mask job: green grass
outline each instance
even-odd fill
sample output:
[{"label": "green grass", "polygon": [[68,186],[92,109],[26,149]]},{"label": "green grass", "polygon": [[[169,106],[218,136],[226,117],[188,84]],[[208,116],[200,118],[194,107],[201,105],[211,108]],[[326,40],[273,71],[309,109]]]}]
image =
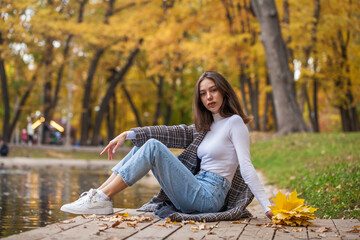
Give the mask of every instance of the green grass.
[{"label": "green grass", "polygon": [[294,134],[290,136],[280,137],[267,141],[257,142],[251,146],[252,159],[256,168],[261,169],[272,184],[291,190],[297,189],[300,198],[304,198],[307,205],[318,208],[315,215],[322,218],[360,218],[360,133],[325,133],[323,134]]}]

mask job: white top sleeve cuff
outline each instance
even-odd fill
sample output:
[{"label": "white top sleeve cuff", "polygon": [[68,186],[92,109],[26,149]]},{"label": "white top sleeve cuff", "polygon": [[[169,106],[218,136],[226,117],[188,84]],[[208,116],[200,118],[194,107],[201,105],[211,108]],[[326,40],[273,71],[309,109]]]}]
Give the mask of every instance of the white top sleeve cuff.
[{"label": "white top sleeve cuff", "polygon": [[131,140],[136,139],[136,133],[133,131],[128,131],[127,134],[126,140]]}]

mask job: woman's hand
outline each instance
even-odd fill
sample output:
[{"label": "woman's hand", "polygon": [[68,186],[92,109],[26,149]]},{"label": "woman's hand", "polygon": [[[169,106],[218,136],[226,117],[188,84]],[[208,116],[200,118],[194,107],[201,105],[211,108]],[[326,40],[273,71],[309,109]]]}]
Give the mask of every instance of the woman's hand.
[{"label": "woman's hand", "polygon": [[265,214],[271,221],[272,219],[273,214],[271,210],[267,211]]},{"label": "woman's hand", "polygon": [[103,150],[100,154],[101,155],[107,151],[108,151],[108,160],[113,160],[113,154],[115,153],[119,146],[121,146],[124,142],[127,136],[128,132],[124,132],[122,133],[109,142],[109,143]]}]

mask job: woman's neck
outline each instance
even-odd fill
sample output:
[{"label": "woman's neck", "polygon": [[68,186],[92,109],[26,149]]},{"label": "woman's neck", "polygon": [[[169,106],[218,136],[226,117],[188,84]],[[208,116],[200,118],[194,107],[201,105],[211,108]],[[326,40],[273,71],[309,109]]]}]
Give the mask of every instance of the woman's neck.
[{"label": "woman's neck", "polygon": [[215,122],[216,122],[223,119],[223,117],[219,114],[221,113],[215,113],[217,114],[213,114],[214,123]]}]

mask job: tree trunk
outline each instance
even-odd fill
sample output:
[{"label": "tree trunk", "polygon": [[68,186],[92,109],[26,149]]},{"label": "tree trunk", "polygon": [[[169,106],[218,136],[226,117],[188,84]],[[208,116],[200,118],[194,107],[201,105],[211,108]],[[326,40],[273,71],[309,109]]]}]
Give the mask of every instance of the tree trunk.
[{"label": "tree trunk", "polygon": [[[0,76],[1,80],[2,98],[4,106],[4,110],[3,129],[3,134],[4,142],[9,142],[10,140],[11,135],[10,128],[10,105],[8,91],[7,78],[4,61],[1,56],[2,56],[0,50]],[[2,34],[0,31],[0,44],[1,48],[3,45],[3,41]]]},{"label": "tree trunk", "polygon": [[163,96],[163,92],[164,76],[160,75],[157,77],[159,78],[159,82],[157,83],[155,82],[157,89],[157,101],[155,114],[154,118],[153,125],[158,125],[158,121],[161,115],[162,111],[161,107],[162,107]]},{"label": "tree trunk", "polygon": [[53,44],[53,39],[51,38],[47,38],[46,40],[45,47],[46,45],[44,56],[44,75],[43,96],[43,117],[45,118],[45,122],[44,123],[41,127],[43,127],[43,133],[41,137],[41,142],[44,144],[49,136],[49,133],[46,127],[50,122],[50,115],[52,103],[52,69],[53,53],[54,55],[53,47],[52,42]]},{"label": "tree trunk", "polygon": [[316,70],[316,56],[317,52],[314,48],[317,40],[316,36],[320,13],[320,0],[314,0],[314,20],[311,32],[311,44],[305,47],[304,55],[305,55],[303,63],[303,67],[306,68],[309,66],[308,61],[310,57],[311,52],[314,52],[314,56],[313,60],[314,64],[313,85],[313,93],[312,98],[314,107],[312,109],[309,96],[307,92],[307,88],[308,84],[306,82],[302,83],[301,90],[302,95],[301,98],[301,112],[303,112],[303,105],[306,103],[308,107],[309,117],[310,122],[312,131],[319,132],[318,120],[317,105],[317,93]]},{"label": "tree trunk", "polygon": [[289,134],[295,132],[309,131],[304,121],[298,104],[296,101],[295,90],[291,74],[288,63],[288,59],[285,45],[281,33],[278,16],[275,4],[273,0],[262,1],[260,0],[251,0],[252,7],[261,26],[261,39],[264,46],[267,60],[267,64],[270,74],[270,79],[273,90],[276,110],[276,114],[279,126],[278,134]]},{"label": "tree trunk", "polygon": [[[58,71],[54,95],[51,102],[51,107],[49,115],[50,119],[52,119],[57,106],[58,101],[58,97],[61,85],[63,74],[64,69],[68,58],[68,55],[70,48],[71,41],[73,37],[73,34],[69,34],[65,42],[65,44],[63,52],[63,60],[60,66]],[[83,18],[83,14],[85,6],[88,0],[81,0],[78,15],[77,23],[81,23]]]},{"label": "tree trunk", "polygon": [[84,90],[84,95],[82,104],[82,108],[81,129],[81,133],[80,144],[82,145],[86,145],[87,143],[88,137],[88,133],[91,119],[90,118],[90,102],[92,86],[93,79],[100,59],[104,52],[104,49],[98,49],[95,54],[91,62],[88,73]]},{"label": "tree trunk", "polygon": [[115,136],[116,124],[116,115],[117,117],[116,110],[117,106],[116,95],[114,91],[114,95],[111,97],[112,101],[112,108],[110,104],[109,103],[107,114],[107,139],[109,143]]},{"label": "tree trunk", "polygon": [[354,98],[351,90],[352,86],[350,78],[347,76],[350,75],[350,68],[348,63],[348,59],[347,48],[350,41],[351,34],[348,29],[345,34],[346,38],[345,40],[342,33],[339,29],[338,32],[338,39],[340,43],[340,68],[346,72],[346,76],[341,76],[341,77],[336,84],[337,87],[339,87],[339,91],[345,91],[345,99],[341,100],[341,105],[339,106],[342,123],[342,127],[344,132],[360,131],[360,127],[359,120],[356,108],[354,102]]},{"label": "tree trunk", "polygon": [[[87,144],[91,120],[90,98],[91,94],[92,86],[93,79],[95,74],[98,63],[101,57],[104,53],[105,52],[105,48],[101,48],[96,50],[95,54],[88,71],[88,75],[84,91],[84,95],[82,105],[81,129],[80,145],[85,145]],[[108,3],[108,7],[105,16],[104,20],[104,24],[108,24],[109,23],[108,19],[113,15],[114,11],[114,5],[116,0],[109,0]]]},{"label": "tree trunk", "polygon": [[130,93],[128,92],[125,86],[125,85],[124,83],[121,87],[127,99],[128,100],[132,110],[135,116],[137,123],[137,124],[140,128],[142,126],[142,122],[141,121],[140,116],[136,107],[133,101],[132,100]]},{"label": "tree trunk", "polygon": [[67,38],[66,40],[64,49],[63,54],[63,61],[60,66],[58,71],[55,88],[54,95],[51,102],[51,106],[49,114],[49,118],[52,119],[57,106],[58,101],[58,97],[60,89],[63,73],[68,54],[70,47],[70,43],[73,36],[71,33]]},{"label": "tree trunk", "polygon": [[[273,127],[276,132],[277,130],[277,122],[274,108],[275,108],[274,104],[272,91],[267,91],[266,93],[264,110],[263,121],[262,126],[263,124],[263,130],[264,132],[270,130],[270,128],[267,128],[269,118],[268,117],[269,113],[273,118],[274,122],[274,126]],[[266,81],[266,85],[269,86],[270,86],[269,74],[268,76],[267,74]],[[272,112],[268,113],[269,109],[270,106],[271,107],[270,111]]]},{"label": "tree trunk", "polygon": [[240,64],[240,70],[239,81],[241,93],[242,98],[243,102],[244,109],[246,114],[248,115],[249,113],[249,111],[247,103],[245,87],[246,79],[246,75],[244,70],[245,66],[242,64]]},{"label": "tree trunk", "polygon": [[15,112],[15,114],[10,126],[9,130],[10,136],[11,136],[14,130],[19,119],[23,108],[36,82],[39,69],[40,69],[42,64],[40,63],[37,69],[37,70],[32,77],[27,89],[21,99],[18,107]]},{"label": "tree trunk", "polygon": [[114,70],[113,74],[110,78],[110,84],[104,97],[101,102],[99,111],[98,111],[95,122],[93,136],[91,145],[97,145],[99,140],[99,135],[103,118],[110,101],[111,98],[114,94],[116,86],[122,81],[123,81],[124,77],[132,65],[134,59],[136,55],[139,51],[139,47],[142,42],[142,38],[139,42],[139,44],[136,48],[130,55],[124,67],[119,71]]},{"label": "tree trunk", "polygon": [[[169,125],[171,120],[172,108],[172,104],[176,90],[176,77],[174,77],[172,81],[170,95],[168,99],[168,102],[166,102],[166,114],[164,118],[164,125]],[[177,72],[179,72],[179,77],[180,76],[183,69],[178,69]]]}]

